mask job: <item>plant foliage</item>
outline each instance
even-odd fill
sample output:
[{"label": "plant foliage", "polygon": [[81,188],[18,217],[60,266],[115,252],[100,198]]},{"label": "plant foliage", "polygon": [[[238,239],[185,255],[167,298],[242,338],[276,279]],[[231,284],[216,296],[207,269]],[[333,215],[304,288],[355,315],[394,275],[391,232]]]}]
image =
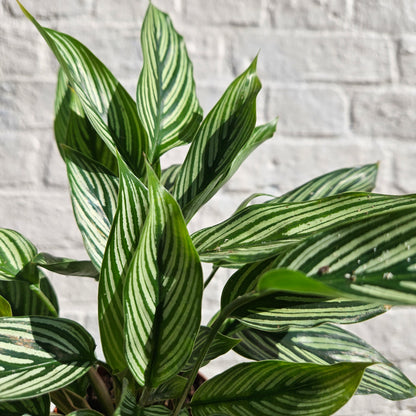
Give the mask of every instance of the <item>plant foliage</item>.
[{"label": "plant foliage", "polygon": [[[358,323],[386,312],[393,305],[416,305],[416,195],[394,196],[370,193],[375,186],[378,164],[336,170],[312,180],[290,192],[252,204],[258,193],[246,198],[229,219],[190,235],[186,224],[237,170],[252,151],[275,134],[277,119],[256,127],[256,97],[262,86],[256,72],[257,58],[233,81],[209,113],[204,118],[196,93],[192,67],[183,38],[177,33],[169,17],[150,3],[141,30],[143,67],[138,80],[136,103],[113,75],[84,45],[68,35],[41,26],[21,4],[22,10],[44,38],[60,64],[56,94],[54,131],[59,151],[66,164],[73,209],[90,261],[79,261],[39,252],[33,244],[17,231],[0,228],[0,413],[10,415],[48,416],[51,400],[61,413],[73,416],[155,416],[332,415],[355,394],[377,394],[394,401],[416,396],[416,387],[394,364],[361,339],[335,324]],[[79,323],[59,317],[58,301],[48,278],[47,271],[73,276],[86,276],[99,280],[98,309],[101,344],[107,363],[99,362],[94,355],[95,341]],[[222,291],[221,308],[206,327],[200,324],[203,290],[221,266],[235,269]],[[252,361],[235,366],[196,387],[188,397],[202,366],[231,350]],[[186,144],[190,145],[183,164],[163,167],[159,158],[171,149]],[[213,263],[213,272],[204,283],[201,262]]]}]

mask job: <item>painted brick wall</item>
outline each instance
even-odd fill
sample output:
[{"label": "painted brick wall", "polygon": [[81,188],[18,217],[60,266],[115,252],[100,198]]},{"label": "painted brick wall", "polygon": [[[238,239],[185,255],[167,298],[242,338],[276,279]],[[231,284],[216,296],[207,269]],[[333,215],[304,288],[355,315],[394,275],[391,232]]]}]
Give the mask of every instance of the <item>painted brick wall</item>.
[{"label": "painted brick wall", "polygon": [[[280,115],[277,136],[256,151],[236,175],[191,224],[192,229],[212,224],[229,215],[241,200],[250,193],[259,191],[280,194],[313,177],[336,168],[381,161],[377,191],[388,193],[416,192],[416,132],[416,0],[154,0],[155,4],[170,13],[176,27],[184,36],[193,62],[200,100],[206,112],[214,104],[230,81],[241,72],[259,50],[259,73],[264,85],[259,101],[259,123]],[[57,64],[40,36],[20,12],[13,0],[0,0],[0,226],[13,228],[23,233],[42,250],[65,256],[85,258],[80,237],[72,216],[64,168],[54,144],[52,128],[54,92]],[[138,33],[148,2],[143,0],[24,0],[25,6],[45,25],[71,34],[91,48],[122,82],[133,96],[141,62]],[[356,332],[377,347],[416,381],[416,359],[413,353],[416,337],[413,328],[416,310],[400,309],[354,328]],[[86,279],[75,280],[52,275],[60,297],[62,314],[81,321],[98,337],[96,321],[96,284]],[[356,397],[338,415],[412,415],[416,410],[416,399],[400,403],[388,402],[375,397]],[[216,311],[221,287],[227,277],[226,273],[213,282],[206,298],[205,320]],[[210,376],[236,359],[228,355],[205,371]],[[183,158],[183,149],[166,157],[165,164]]]}]

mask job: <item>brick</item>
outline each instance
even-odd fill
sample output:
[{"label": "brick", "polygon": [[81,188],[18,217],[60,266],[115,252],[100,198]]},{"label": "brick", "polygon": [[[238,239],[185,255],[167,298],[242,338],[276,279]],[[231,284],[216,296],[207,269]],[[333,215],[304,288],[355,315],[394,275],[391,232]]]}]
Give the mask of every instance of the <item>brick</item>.
[{"label": "brick", "polygon": [[353,95],[352,104],[352,125],[354,133],[371,136],[405,138],[414,138],[414,128],[416,121],[416,115],[414,111],[416,103],[416,93],[411,91],[370,91],[366,92],[358,92]]},{"label": "brick", "polygon": [[416,31],[416,3],[412,0],[356,0],[354,7],[354,21],[355,27],[359,30],[372,30],[385,33],[386,32],[395,33],[412,32]]},{"label": "brick", "polygon": [[383,145],[366,140],[339,139],[335,140],[303,138],[279,138],[279,124],[276,135],[262,145],[252,153],[225,187],[227,192],[244,192],[248,194],[262,192],[277,196],[289,191],[316,177],[328,172],[342,168],[355,166],[380,161],[377,192],[387,192],[392,188],[391,155]]},{"label": "brick", "polygon": [[55,187],[64,189],[68,190],[68,179],[67,175],[66,166],[59,152],[56,144],[54,140],[50,140],[50,143],[45,144],[46,152],[45,150],[45,155],[42,161],[44,166],[43,171],[43,181],[47,187]]},{"label": "brick", "polygon": [[5,189],[15,187],[32,187],[40,183],[41,176],[40,162],[39,160],[40,144],[36,137],[29,132],[19,133],[4,132],[0,134],[0,188]]},{"label": "brick", "polygon": [[279,133],[284,135],[297,136],[316,136],[320,137],[329,136],[338,136],[344,134],[347,128],[346,105],[346,100],[342,93],[336,89],[305,87],[307,88],[297,88],[285,88],[273,89],[270,91],[268,103],[268,119],[272,119],[276,114],[279,115]]},{"label": "brick", "polygon": [[65,248],[82,247],[82,242],[80,233],[73,217],[72,209],[70,199],[68,193],[56,193],[36,192],[21,194],[0,192],[0,196],[2,203],[0,205],[0,217],[2,220],[2,227],[14,229],[20,232],[33,242],[39,249],[45,251],[56,252],[56,248]]},{"label": "brick", "polygon": [[279,29],[298,29],[303,28],[311,30],[337,29],[346,27],[348,21],[347,1],[343,0],[312,1],[308,2],[300,0],[273,0],[269,7],[273,26]]},{"label": "brick", "polygon": [[416,36],[411,36],[409,35],[402,38],[399,44],[398,57],[399,66],[401,79],[402,82],[413,85],[416,84]]},{"label": "brick", "polygon": [[337,33],[321,33],[313,32],[306,34],[273,34],[261,33],[255,30],[246,30],[236,33],[233,51],[233,59],[234,67],[242,69],[249,63],[260,49],[259,64],[259,74],[264,78],[280,82],[289,81],[318,81],[341,82],[385,82],[390,80],[390,66],[388,41],[380,37],[369,35],[348,35]]},{"label": "brick", "polygon": [[402,193],[416,193],[416,166],[414,162],[416,155],[416,150],[413,144],[399,143],[395,146],[393,165],[395,187]]},{"label": "brick", "polygon": [[50,82],[18,82],[13,81],[7,82],[0,82],[0,129],[6,130],[11,129],[40,128],[52,128],[54,117],[54,112],[53,107],[55,92],[55,84]]},{"label": "brick", "polygon": [[192,24],[199,25],[226,25],[257,26],[260,24],[262,16],[262,0],[230,0],[226,2],[219,0],[211,0],[208,8],[205,0],[187,0],[186,5],[186,20]]},{"label": "brick", "polygon": [[[25,0],[24,5],[27,10],[37,19],[42,19],[46,20],[53,19],[79,16],[87,14],[91,14],[94,0],[74,0],[70,1],[58,0],[60,1],[52,0]],[[23,14],[16,2],[13,0],[4,0],[6,10],[14,17],[24,18]]]}]

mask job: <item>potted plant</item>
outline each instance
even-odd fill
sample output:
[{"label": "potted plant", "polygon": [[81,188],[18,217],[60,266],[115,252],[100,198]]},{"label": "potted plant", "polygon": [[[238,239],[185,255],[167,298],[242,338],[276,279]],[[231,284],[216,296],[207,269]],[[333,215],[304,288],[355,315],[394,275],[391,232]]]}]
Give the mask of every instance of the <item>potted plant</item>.
[{"label": "potted plant", "polygon": [[[242,74],[233,81],[205,119],[196,96],[192,68],[182,37],[176,32],[168,16],[149,3],[141,34],[144,63],[138,82],[136,103],[108,70],[86,47],[70,36],[43,27],[21,6],[24,13],[48,43],[60,64],[56,97],[55,134],[58,147],[66,164],[74,214],[91,261],[79,261],[39,252],[21,233],[0,228],[0,414],[49,416],[51,399],[58,413],[74,416],[185,415],[331,415],[356,394],[378,394],[392,401],[415,397],[416,387],[398,368],[361,339],[336,325],[360,322],[381,314],[395,305],[416,304],[416,195],[393,196],[373,194],[378,164],[336,170],[319,177],[286,194],[253,204],[258,193],[245,199],[232,216],[219,224],[188,234],[187,223],[236,171],[247,155],[275,133],[277,119],[256,127],[256,96],[262,86],[256,74],[256,58]],[[71,276],[87,276],[99,280],[98,300],[100,333],[105,362],[98,361],[94,356],[95,341],[77,322],[58,317],[58,302],[44,269]],[[201,326],[201,303],[203,291],[220,267],[235,269],[222,291],[221,308],[207,326]],[[231,349],[252,361],[237,365],[207,381],[198,376],[199,368]],[[190,144],[184,164],[162,167],[159,159],[165,152],[184,144]],[[204,280],[200,262],[212,263],[212,273]]]}]

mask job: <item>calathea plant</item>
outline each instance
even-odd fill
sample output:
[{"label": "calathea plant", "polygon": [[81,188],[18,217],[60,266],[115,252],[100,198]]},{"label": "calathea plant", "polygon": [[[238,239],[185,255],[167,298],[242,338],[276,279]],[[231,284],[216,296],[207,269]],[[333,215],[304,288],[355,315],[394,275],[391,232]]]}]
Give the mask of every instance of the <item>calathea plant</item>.
[{"label": "calathea plant", "polygon": [[[229,219],[189,235],[186,223],[218,191],[256,147],[275,133],[276,120],[256,127],[256,96],[260,89],[255,60],[229,87],[204,119],[196,96],[192,68],[182,37],[175,31],[168,16],[150,4],[142,28],[143,67],[138,81],[136,102],[98,59],[86,47],[68,35],[43,27],[21,6],[51,48],[61,67],[58,77],[55,128],[56,141],[67,168],[74,214],[91,261],[78,261],[41,253],[23,235],[8,229],[0,229],[0,414],[49,416],[51,399],[59,413],[75,416],[112,415],[226,415],[332,415],[355,394],[378,394],[392,401],[415,397],[415,386],[394,365],[365,342],[335,324],[350,324],[378,316],[394,305],[416,304],[416,196],[372,195],[378,165],[342,169],[323,175],[284,195],[253,204],[254,195],[246,199]],[[78,323],[58,317],[58,302],[44,269],[67,275],[88,276],[99,280],[98,306],[101,341],[106,363],[95,359],[93,338]],[[221,308],[207,326],[201,326],[201,301],[204,288],[222,266],[235,269],[222,292]],[[239,364],[206,381],[195,383],[200,367],[231,349],[252,361]],[[159,158],[173,147],[190,143],[184,164],[162,168]],[[204,283],[201,262],[212,263],[213,270]]]}]

